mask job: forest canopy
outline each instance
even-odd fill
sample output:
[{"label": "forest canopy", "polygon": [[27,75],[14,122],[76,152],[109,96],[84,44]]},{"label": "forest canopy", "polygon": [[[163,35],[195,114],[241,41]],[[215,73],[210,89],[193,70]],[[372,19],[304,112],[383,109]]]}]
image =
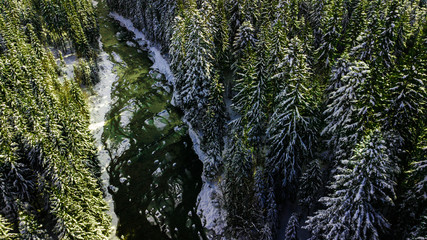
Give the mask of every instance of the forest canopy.
[{"label": "forest canopy", "polygon": [[88,129],[89,123],[89,116],[86,103],[79,84],[73,79],[64,78],[60,80],[60,60],[56,59],[51,51],[74,52],[88,60],[95,58],[98,35],[97,24],[92,3],[88,0],[2,0],[0,4],[0,186],[1,190],[0,205],[0,239],[106,239],[110,231],[110,216],[106,213],[107,205],[103,198],[99,180],[100,175],[92,136]]},{"label": "forest canopy", "polygon": [[169,55],[172,70],[174,74],[177,105],[184,109],[185,117],[192,126],[199,130],[204,150],[208,157],[204,165],[204,174],[208,181],[220,184],[223,190],[222,207],[228,211],[226,236],[240,239],[273,239],[279,226],[279,206],[287,208],[287,203],[299,203],[289,221],[285,239],[294,239],[301,227],[309,231],[313,239],[421,239],[426,236],[426,123],[427,17],[426,0],[256,0],[161,1],[145,0],[107,0],[111,8],[129,18],[153,40],[159,43]]}]

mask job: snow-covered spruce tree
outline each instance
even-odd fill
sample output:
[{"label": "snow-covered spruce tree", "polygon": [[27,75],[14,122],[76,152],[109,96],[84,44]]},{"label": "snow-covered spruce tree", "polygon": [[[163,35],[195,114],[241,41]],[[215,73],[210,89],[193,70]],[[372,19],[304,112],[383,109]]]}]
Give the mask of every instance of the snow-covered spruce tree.
[{"label": "snow-covered spruce tree", "polygon": [[360,34],[360,32],[365,28],[366,13],[367,3],[370,1],[362,0],[354,0],[350,1],[344,1],[344,7],[343,12],[344,10],[342,25],[342,31],[340,37],[341,45],[344,49],[342,50],[351,48],[356,39]]},{"label": "snow-covered spruce tree", "polygon": [[364,12],[360,15],[365,19],[363,25],[364,25],[363,29],[357,37],[355,42],[353,43],[349,52],[351,56],[358,60],[360,60],[370,64],[373,62],[377,55],[379,39],[379,35],[381,34],[381,29],[384,17],[384,11],[387,7],[387,1],[381,0],[377,0],[373,1],[370,1],[366,4]]},{"label": "snow-covered spruce tree", "polygon": [[410,231],[409,236],[411,236],[415,239],[423,239],[419,237],[427,237],[427,211],[425,207],[427,203],[427,180],[425,176],[427,176],[427,149],[425,145],[425,149],[421,150],[423,155],[422,154],[423,160],[419,161],[413,163],[413,170],[411,180],[415,182],[413,188],[408,191],[405,197],[405,208],[412,210],[410,222],[406,224],[411,226],[411,228],[407,230]]},{"label": "snow-covered spruce tree", "polygon": [[[273,186],[270,186],[267,191],[267,211],[265,221],[266,222],[273,233],[276,231],[278,224],[278,211],[276,201],[275,192]],[[270,175],[269,180],[270,185],[273,185],[273,179]]]},{"label": "snow-covered spruce tree", "polygon": [[226,0],[217,0],[214,9],[214,20],[212,24],[215,31],[214,36],[214,40],[216,48],[216,57],[215,55],[216,63],[216,69],[221,70],[226,68],[229,64],[224,64],[229,62],[231,56],[229,55],[230,45],[229,41],[230,35],[227,16]]},{"label": "snow-covered spruce tree", "polygon": [[311,112],[307,99],[309,91],[306,87],[310,79],[310,70],[307,61],[306,56],[303,51],[303,43],[295,36],[289,43],[285,56],[280,65],[282,71],[274,77],[281,78],[281,91],[276,98],[277,105],[268,125],[267,133],[271,147],[267,161],[268,168],[278,174],[282,182],[282,186],[292,189],[296,187],[295,184],[299,176],[302,164],[310,154],[311,139],[314,133],[312,127],[313,118]]},{"label": "snow-covered spruce tree", "polygon": [[336,91],[344,85],[342,78],[349,72],[349,68],[351,65],[347,55],[344,54],[341,58],[337,59],[337,60],[333,66],[332,65],[331,73],[328,80],[328,86],[326,87],[326,91],[328,95],[327,99],[331,102],[332,97],[332,93]]},{"label": "snow-covered spruce tree", "polygon": [[365,30],[361,32],[357,38],[353,48],[352,47],[349,54],[359,60],[365,61],[371,68],[377,70],[372,73],[378,75],[378,77],[382,76],[382,70],[389,69],[394,65],[396,56],[403,50],[404,38],[401,31],[405,31],[405,21],[409,20],[404,14],[406,10],[405,4],[403,4],[397,0],[389,1],[380,1],[371,1],[367,4],[365,12],[362,15],[366,16],[366,25]]},{"label": "snow-covered spruce tree", "polygon": [[398,216],[397,221],[397,226],[394,233],[401,238],[410,239],[423,239],[422,237],[427,236],[427,210],[425,207],[427,203],[427,142],[426,138],[427,132],[425,128],[418,138],[418,142],[415,146],[415,149],[411,151],[409,171],[405,173],[409,176],[405,179],[405,183],[408,187],[406,191],[402,196],[403,201],[401,201],[399,208],[397,212]]},{"label": "snow-covered spruce tree", "polygon": [[302,19],[300,15],[303,12],[299,11],[301,10],[301,6],[304,4],[303,1],[297,0],[279,0],[279,2],[277,8],[277,12],[276,19],[281,19],[283,22],[288,38],[292,38],[300,34],[300,23],[299,23]]},{"label": "snow-covered spruce tree", "polygon": [[339,56],[339,51],[340,53],[342,47],[340,45],[339,39],[341,34],[342,28],[342,24],[344,11],[343,0],[337,0],[335,1],[329,1],[323,8],[325,12],[325,16],[321,19],[322,38],[320,46],[317,50],[319,55],[318,58],[319,63],[324,69],[328,69],[334,62],[336,57]]},{"label": "snow-covered spruce tree", "polygon": [[342,58],[332,72],[330,86],[329,103],[324,113],[326,117],[326,127],[322,130],[322,134],[330,136],[330,138],[327,142],[330,147],[333,161],[337,163],[344,159],[348,159],[351,155],[352,150],[356,144],[360,139],[365,127],[362,121],[368,112],[361,112],[362,107],[367,107],[362,105],[362,100],[363,95],[367,94],[364,88],[370,73],[368,66],[363,62],[347,63],[349,62]]},{"label": "snow-covered spruce tree", "polygon": [[298,233],[299,223],[297,214],[293,213],[289,219],[287,224],[286,229],[284,240],[297,240],[299,239],[297,235]]},{"label": "snow-covered spruce tree", "polygon": [[221,156],[224,144],[223,135],[224,137],[225,114],[223,96],[224,89],[222,84],[219,82],[219,78],[217,73],[212,80],[211,91],[210,89],[211,94],[207,108],[207,119],[203,123],[203,130],[204,134],[203,139],[203,148],[208,156],[210,157],[210,161],[204,164],[204,175],[208,177],[212,178],[218,174],[222,164],[221,160]]},{"label": "snow-covered spruce tree", "polygon": [[259,208],[263,209],[266,207],[267,203],[267,196],[266,192],[268,188],[268,179],[266,176],[267,174],[265,170],[262,166],[257,166],[255,171],[254,178],[254,186],[255,198],[257,202],[256,204],[257,204]]},{"label": "snow-covered spruce tree", "polygon": [[324,9],[326,2],[326,0],[311,0],[306,2],[307,4],[307,8],[306,17],[307,23],[311,26],[313,33],[314,38],[313,45],[314,49],[318,49],[322,43],[322,31],[321,27],[322,23],[322,17],[323,19],[325,13]]},{"label": "snow-covered spruce tree", "polygon": [[418,70],[420,65],[417,66],[416,59],[411,57],[411,61],[406,64],[399,67],[396,72],[393,72],[390,76],[392,82],[392,86],[389,90],[390,96],[389,106],[386,110],[386,127],[398,131],[400,135],[405,140],[405,144],[409,147],[414,146],[416,140],[422,127],[426,120],[426,102],[421,100],[427,99],[425,88],[425,80],[427,76],[422,69]]},{"label": "snow-covered spruce tree", "polygon": [[233,89],[236,93],[232,99],[232,107],[240,116],[229,123],[232,127],[234,132],[239,132],[240,135],[244,135],[245,138],[247,138],[247,133],[248,127],[246,113],[248,113],[252,106],[249,104],[250,98],[252,95],[252,86],[256,81],[256,56],[254,52],[250,51],[246,57],[242,61],[244,65],[239,66],[239,70],[238,77],[234,86],[233,85]]},{"label": "snow-covered spruce tree", "polygon": [[174,22],[172,29],[172,34],[169,47],[170,62],[170,66],[175,78],[175,88],[178,93],[175,100],[179,106],[182,104],[182,100],[180,94],[179,94],[185,84],[185,80],[184,78],[185,72],[184,65],[184,61],[186,53],[185,44],[188,39],[188,32],[189,18],[184,10],[182,13],[175,17]]},{"label": "snow-covered spruce tree", "polygon": [[[265,168],[261,166],[257,166],[255,171],[254,178],[254,192],[255,202],[254,204],[259,211],[259,218],[258,225],[263,226],[260,232],[260,239],[266,240],[269,239],[273,239],[274,233],[275,232],[274,223],[277,219],[271,219],[269,215],[268,216],[272,202],[269,196],[268,191],[269,187],[272,183],[270,180],[271,178],[269,173],[265,171]],[[274,204],[275,204],[274,198]]]},{"label": "snow-covered spruce tree", "polygon": [[231,236],[237,239],[257,239],[258,234],[257,229],[253,227],[258,226],[259,216],[256,214],[259,212],[259,208],[254,204],[254,191],[252,174],[253,162],[252,152],[247,148],[241,138],[233,135],[231,140],[228,144],[224,157],[225,166],[224,201],[224,206],[227,211],[227,223]]},{"label": "snow-covered spruce tree", "polygon": [[268,77],[269,77],[268,81],[271,86],[270,89],[271,93],[267,100],[269,104],[273,105],[275,97],[276,97],[280,90],[281,89],[276,87],[280,85],[280,82],[278,78],[274,78],[272,77],[280,73],[279,63],[281,62],[285,55],[284,50],[286,48],[287,40],[286,33],[286,29],[284,23],[282,14],[276,14],[275,20],[271,22],[269,27],[267,28],[267,32],[265,38],[266,49],[268,50],[267,57],[267,65]]},{"label": "snow-covered spruce tree", "polygon": [[228,22],[229,38],[229,42],[230,46],[233,46],[235,41],[236,35],[241,26],[244,21],[240,0],[225,0],[225,4],[227,15]]},{"label": "snow-covered spruce tree", "polygon": [[207,20],[200,10],[196,8],[195,3],[190,3],[190,6],[184,11],[188,11],[186,14],[189,18],[188,28],[183,29],[190,32],[184,34],[188,36],[183,48],[185,52],[183,60],[182,69],[186,73],[182,76],[180,89],[177,89],[181,99],[183,108],[187,110],[185,116],[191,123],[196,125],[201,123],[206,114],[208,101],[211,95],[211,90],[214,76],[213,71],[213,52],[214,51],[212,30],[208,28]]},{"label": "snow-covered spruce tree", "polygon": [[270,93],[268,72],[265,60],[266,46],[257,41],[255,51],[248,51],[247,57],[241,60],[241,64],[239,67],[239,77],[236,82],[234,89],[237,93],[233,98],[233,103],[232,107],[240,114],[239,118],[235,119],[232,123],[233,126],[239,125],[242,129],[242,134],[248,139],[250,146],[255,147],[254,152],[256,158],[259,163],[261,157],[262,146],[264,145],[265,127],[268,120],[267,117],[268,105],[267,98]]},{"label": "snow-covered spruce tree", "polygon": [[320,168],[320,163],[317,159],[308,164],[306,171],[302,175],[299,181],[298,201],[300,205],[308,209],[309,213],[315,206],[316,202],[320,196],[320,191],[323,185],[322,172]]},{"label": "snow-covered spruce tree", "polygon": [[406,149],[410,151],[414,148],[421,131],[427,119],[426,115],[427,107],[427,96],[425,83],[427,78],[427,28],[424,23],[424,26],[419,26],[414,35],[407,43],[412,48],[409,48],[409,54],[401,57],[399,63],[394,70],[389,73],[388,77],[390,81],[388,93],[388,106],[385,111],[385,128],[396,130],[405,141]]},{"label": "snow-covered spruce tree", "polygon": [[238,73],[241,72],[241,66],[245,64],[244,59],[248,58],[252,52],[256,45],[257,40],[255,34],[255,30],[252,25],[250,21],[245,21],[238,29],[232,46],[233,48],[233,56],[234,60],[231,66],[234,71],[237,79],[238,77]]},{"label": "snow-covered spruce tree", "polygon": [[391,68],[394,64],[395,60],[395,49],[397,38],[397,19],[401,18],[398,6],[402,3],[400,1],[392,0],[387,9],[387,13],[381,16],[382,17],[381,22],[380,33],[378,37],[378,44],[376,56],[375,60],[377,65],[387,69]]},{"label": "snow-covered spruce tree", "polygon": [[324,239],[334,239],[375,240],[380,239],[381,234],[385,233],[389,230],[390,226],[389,222],[385,218],[378,206],[382,206],[393,205],[393,199],[395,198],[394,187],[395,186],[394,177],[398,170],[398,166],[389,158],[390,153],[380,131],[376,130],[368,133],[356,147],[353,156],[349,159],[344,159],[334,177],[335,180],[331,183],[330,188],[333,191],[326,197],[321,198],[320,202],[324,204],[326,208],[318,211],[306,221],[307,225],[303,228],[309,229],[312,233],[314,237],[323,236]]},{"label": "snow-covered spruce tree", "polygon": [[[267,117],[268,109],[268,104],[267,100],[270,93],[269,87],[271,87],[268,81],[270,80],[265,59],[266,47],[264,43],[258,42],[256,50],[257,50],[256,71],[256,77],[255,81],[251,83],[250,90],[250,95],[246,103],[250,105],[249,111],[245,113],[245,117],[247,122],[248,135],[248,139],[253,146],[259,147],[264,145],[264,137],[266,129]],[[255,152],[258,158],[259,153],[257,149],[256,148]]]}]

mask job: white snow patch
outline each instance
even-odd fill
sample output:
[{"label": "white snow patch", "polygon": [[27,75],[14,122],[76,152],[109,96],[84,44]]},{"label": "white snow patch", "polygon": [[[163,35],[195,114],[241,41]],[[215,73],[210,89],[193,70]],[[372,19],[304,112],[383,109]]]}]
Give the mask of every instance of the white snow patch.
[{"label": "white snow patch", "polygon": [[120,125],[122,129],[125,129],[129,124],[133,116],[133,112],[129,110],[126,110],[120,113]]},{"label": "white snow patch", "polygon": [[157,129],[162,130],[168,125],[161,120],[163,120],[165,119],[161,117],[157,117],[157,116],[153,118],[153,124]]},{"label": "white snow patch", "polygon": [[[117,191],[117,188],[109,184],[109,176],[107,170],[107,168],[111,160],[108,152],[104,147],[101,139],[105,122],[105,115],[110,109],[112,84],[117,80],[117,75],[113,73],[113,68],[114,64],[109,60],[109,55],[103,51],[99,55],[99,73],[100,81],[93,88],[95,94],[89,97],[90,117],[90,124],[89,128],[95,138],[95,142],[98,152],[98,157],[101,168],[101,179],[105,189],[109,188],[114,191]],[[109,206],[108,214],[112,216],[112,224],[113,228],[109,239],[118,239],[115,234],[118,223],[118,218],[114,211],[114,203],[111,195],[106,191],[106,195],[105,199]],[[102,42],[99,40],[100,49],[102,49]],[[71,56],[68,61],[75,61]],[[67,62],[67,57],[63,59]]]},{"label": "white snow patch", "polygon": [[162,174],[162,170],[159,166],[152,174],[152,176],[156,177],[160,177]]},{"label": "white snow patch", "polygon": [[[203,185],[201,191],[198,196],[197,203],[197,213],[201,219],[202,223],[206,229],[213,231],[216,236],[222,236],[227,225],[226,220],[227,213],[220,205],[219,200],[222,193],[218,186],[218,182],[211,182],[206,179],[202,175]],[[193,148],[195,152],[198,156],[200,160],[204,164],[210,160],[206,154],[201,148],[201,141],[200,137],[189,122],[185,121],[189,128],[189,135],[192,140],[193,144]]]},{"label": "white snow patch", "polygon": [[[129,139],[125,138],[117,145],[112,146],[111,141],[107,140],[106,143],[107,146],[110,150],[111,158],[116,158],[122,155],[126,151],[130,148],[131,144]],[[115,151],[112,150],[114,149]]]},{"label": "white snow patch", "polygon": [[157,115],[164,118],[164,119],[168,120],[170,117],[170,115],[168,111],[166,110],[162,110],[164,111],[159,112]]},{"label": "white snow patch", "polygon": [[126,45],[132,47],[136,47],[136,44],[134,42],[128,41],[127,40]]},{"label": "white snow patch", "polygon": [[134,27],[132,21],[114,12],[111,12],[109,15],[118,22],[129,31],[133,32],[135,35],[134,40],[136,40],[141,47],[145,48],[146,45],[148,45],[148,51],[151,55],[150,58],[153,62],[151,68],[156,69],[163,74],[164,74],[169,83],[172,84],[174,83],[174,78],[167,61],[162,55],[160,49],[152,43],[146,39],[145,34],[140,31]]},{"label": "white snow patch", "polygon": [[166,121],[167,122],[168,122],[170,118],[170,115],[168,111],[166,110],[164,110],[160,112],[153,118],[153,123],[156,128],[160,130],[163,130],[167,125]]},{"label": "white snow patch", "polygon": [[76,55],[74,54],[69,54],[65,56],[63,56],[63,57],[65,64],[65,65],[62,70],[64,71],[65,75],[64,77],[66,77],[70,79],[73,79],[74,77],[74,65],[77,63],[78,59]]},{"label": "white snow patch", "polygon": [[124,62],[121,58],[116,52],[112,51],[111,54],[112,55],[115,62],[119,63],[123,63]]},{"label": "white snow patch", "polygon": [[216,183],[212,183],[204,182],[200,193],[197,200],[197,213],[201,218],[202,223],[204,227],[215,232],[216,235],[219,236],[223,235],[226,225],[226,221],[225,216],[226,216],[220,206],[219,199],[219,194],[221,194]]}]

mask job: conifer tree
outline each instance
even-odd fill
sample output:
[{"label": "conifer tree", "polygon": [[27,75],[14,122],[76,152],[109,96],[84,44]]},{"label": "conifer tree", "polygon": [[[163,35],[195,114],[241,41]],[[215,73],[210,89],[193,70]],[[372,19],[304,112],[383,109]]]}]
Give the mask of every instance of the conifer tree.
[{"label": "conifer tree", "polygon": [[385,128],[397,131],[404,140],[408,148],[413,148],[421,131],[422,126],[426,123],[426,104],[427,94],[425,88],[425,83],[427,76],[426,66],[427,67],[426,27],[424,25],[424,29],[420,28],[419,31],[413,38],[414,43],[408,43],[415,46],[410,49],[411,53],[401,58],[400,64],[389,74],[390,83],[388,106],[385,111]]},{"label": "conifer tree", "polygon": [[267,58],[267,67],[269,88],[271,93],[266,101],[271,105],[269,108],[275,104],[274,100],[280,90],[277,86],[280,86],[280,79],[273,77],[280,73],[279,63],[283,60],[285,56],[284,50],[286,46],[288,40],[286,36],[286,29],[282,19],[281,20],[282,15],[278,15],[268,28],[265,38],[266,46],[267,51],[268,49]]},{"label": "conifer tree", "polygon": [[361,98],[368,93],[363,89],[369,76],[369,69],[364,62],[357,62],[353,64],[349,64],[346,60],[340,60],[338,65],[332,73],[331,78],[330,89],[333,89],[329,96],[330,102],[324,112],[326,116],[326,127],[322,130],[322,134],[327,134],[332,137],[327,141],[332,150],[334,148],[333,158],[339,161],[343,159],[347,159],[350,155],[352,149],[359,140],[364,128],[363,121],[367,112],[362,111],[363,106]]},{"label": "conifer tree", "polygon": [[204,171],[205,176],[216,176],[222,163],[221,155],[222,153],[224,141],[223,142],[225,119],[225,114],[223,98],[223,91],[224,93],[223,85],[219,82],[218,75],[215,75],[211,88],[211,95],[209,99],[208,107],[207,112],[207,119],[204,121],[203,126],[204,133],[203,142],[205,146],[206,152],[212,159],[210,164],[206,164]]},{"label": "conifer tree", "polygon": [[190,110],[186,117],[193,123],[200,124],[200,122],[206,114],[208,101],[211,94],[210,92],[212,87],[214,74],[213,72],[213,52],[214,48],[213,44],[212,33],[207,24],[207,20],[202,15],[195,5],[191,3],[191,7],[188,9],[190,17],[189,26],[188,41],[184,43],[185,54],[184,58],[183,69],[185,69],[185,73],[182,80],[183,84],[180,94],[182,99],[183,107]]},{"label": "conifer tree", "polygon": [[323,185],[322,172],[320,168],[320,164],[318,160],[314,160],[308,164],[306,171],[302,175],[299,181],[300,181],[298,194],[299,204],[305,207],[309,210],[313,209],[315,205],[315,202],[319,199],[320,195],[320,190]]},{"label": "conifer tree", "polygon": [[270,93],[269,85],[268,81],[270,80],[267,67],[264,58],[266,51],[266,45],[255,42],[255,52],[251,47],[252,44],[245,46],[247,54],[243,55],[245,57],[240,60],[241,64],[237,73],[239,77],[234,88],[237,93],[234,97],[232,107],[242,116],[232,122],[233,126],[239,125],[252,146],[256,147],[255,152],[256,158],[259,158],[259,151],[264,141],[265,124],[267,121],[267,112],[268,104],[267,100]]},{"label": "conifer tree", "polygon": [[235,40],[233,44],[233,53],[234,61],[232,65],[232,69],[237,73],[237,75],[241,72],[240,68],[244,65],[245,61],[243,59],[247,59],[254,49],[256,45],[257,40],[255,34],[255,30],[252,25],[250,21],[245,21],[239,28],[236,35]]},{"label": "conifer tree", "polygon": [[363,0],[353,0],[351,1],[344,1],[344,7],[343,11],[344,11],[343,17],[342,28],[342,32],[340,36],[341,45],[343,50],[347,50],[353,46],[356,39],[364,28],[365,27],[367,15],[366,10],[369,1]]},{"label": "conifer tree", "polygon": [[[172,34],[170,46],[169,45],[170,63],[171,69],[174,75],[175,81],[175,88],[179,91],[182,89],[185,83],[184,76],[185,72],[184,65],[184,60],[186,52],[184,45],[188,38],[188,33],[187,29],[188,21],[188,17],[184,11],[183,14],[177,16],[174,20],[174,24],[172,28]],[[178,99],[175,99],[182,105],[179,94],[178,93]]]},{"label": "conifer tree", "polygon": [[278,211],[277,206],[275,193],[273,187],[270,185],[273,185],[273,180],[271,176],[269,176],[270,187],[268,188],[267,193],[267,205],[266,222],[271,230],[272,230],[273,234],[277,228],[278,224]]},{"label": "conifer tree", "polygon": [[351,158],[342,160],[342,167],[339,167],[337,172],[334,177],[334,181],[330,186],[332,192],[326,197],[321,198],[320,201],[325,205],[326,209],[317,211],[314,216],[308,218],[306,227],[315,235],[321,234],[325,239],[380,239],[380,234],[387,232],[391,226],[382,213],[382,209],[377,206],[392,205],[395,197],[394,188],[395,184],[394,179],[398,169],[396,165],[390,157],[390,153],[380,131],[376,130],[370,132],[357,146]]},{"label": "conifer tree", "polygon": [[325,8],[325,15],[324,19],[321,24],[323,31],[322,39],[321,44],[318,50],[319,54],[318,58],[320,62],[327,70],[330,66],[334,63],[335,59],[339,54],[341,47],[339,41],[340,36],[342,31],[343,11],[344,7],[342,6],[344,1],[340,0],[334,1],[329,1]]},{"label": "conifer tree", "polygon": [[250,239],[254,237],[255,231],[253,227],[259,218],[259,216],[254,216],[257,212],[252,198],[253,194],[251,171],[253,164],[252,154],[239,137],[234,136],[230,143],[230,146],[224,156],[225,162],[225,172],[226,178],[224,194],[225,194],[225,208],[228,212],[227,219],[227,223],[232,227],[230,230],[233,237],[241,239]]},{"label": "conifer tree", "polygon": [[411,236],[415,239],[425,236],[427,233],[427,211],[424,206],[427,204],[427,200],[426,196],[427,192],[427,181],[425,178],[427,171],[426,149],[422,149],[420,157],[423,157],[423,160],[414,162],[411,176],[411,180],[415,181],[413,188],[409,190],[406,194],[404,207],[411,210],[411,221],[403,224],[411,226],[409,230]]},{"label": "conifer tree", "polygon": [[309,91],[306,87],[310,77],[310,72],[307,62],[306,56],[303,52],[303,47],[301,42],[297,37],[289,41],[289,45],[285,57],[280,66],[283,70],[275,76],[282,79],[282,90],[276,98],[277,105],[269,123],[268,130],[269,140],[271,147],[267,163],[268,167],[281,175],[282,182],[282,186],[293,188],[299,175],[303,161],[310,155],[311,138],[313,135],[312,123],[313,119],[310,115],[310,108],[308,104],[307,95]]},{"label": "conifer tree", "polygon": [[228,15],[227,17],[229,24],[229,35],[230,39],[229,40],[230,46],[233,46],[236,36],[236,34],[238,30],[241,26],[244,21],[243,15],[242,12],[241,1],[239,0],[227,0],[225,4]]},{"label": "conifer tree", "polygon": [[299,227],[299,224],[297,215],[294,212],[289,219],[287,225],[286,229],[285,236],[284,240],[298,240],[297,231]]}]

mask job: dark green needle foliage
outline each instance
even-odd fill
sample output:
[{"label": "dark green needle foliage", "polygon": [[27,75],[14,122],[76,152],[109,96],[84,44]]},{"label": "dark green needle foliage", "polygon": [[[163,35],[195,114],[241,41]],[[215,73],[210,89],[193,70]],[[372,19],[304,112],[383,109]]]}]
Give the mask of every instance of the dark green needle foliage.
[{"label": "dark green needle foliage", "polygon": [[48,47],[73,47],[81,55],[93,54],[90,44],[96,42],[97,34],[91,1],[25,1],[7,0],[0,3],[0,34],[1,38],[0,69],[0,239],[106,239],[109,234],[110,218],[106,213],[107,207],[98,183],[99,171],[92,137],[88,129],[89,117],[86,103],[78,84],[71,80],[58,80],[58,66]]}]

